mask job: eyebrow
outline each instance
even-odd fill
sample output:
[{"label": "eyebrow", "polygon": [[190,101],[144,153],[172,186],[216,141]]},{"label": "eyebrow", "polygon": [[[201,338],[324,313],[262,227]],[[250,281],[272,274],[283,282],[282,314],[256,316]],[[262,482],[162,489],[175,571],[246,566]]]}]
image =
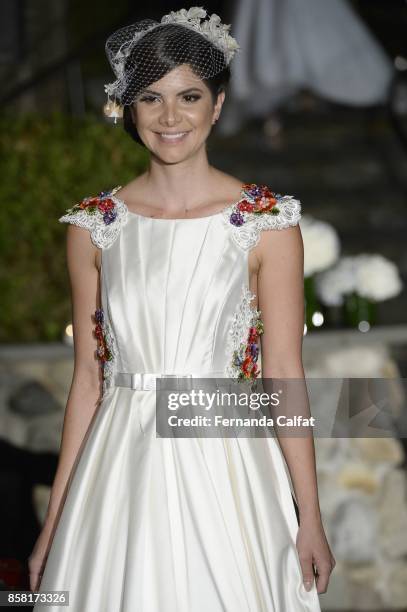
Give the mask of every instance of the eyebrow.
[{"label": "eyebrow", "polygon": [[[193,91],[203,92],[203,90],[198,87],[192,87],[178,93],[177,95],[183,95],[189,93]],[[149,93],[157,96],[160,96],[163,95],[158,92],[154,92],[153,90],[147,89],[143,91],[141,95]]]}]

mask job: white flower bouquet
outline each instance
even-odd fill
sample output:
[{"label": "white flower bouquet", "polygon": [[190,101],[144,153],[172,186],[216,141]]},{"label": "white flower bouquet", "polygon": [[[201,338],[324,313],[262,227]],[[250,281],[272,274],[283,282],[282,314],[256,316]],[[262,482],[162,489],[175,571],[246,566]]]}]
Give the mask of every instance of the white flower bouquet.
[{"label": "white flower bouquet", "polygon": [[360,254],[355,256],[347,256],[341,257],[335,266],[316,275],[315,284],[318,297],[327,306],[342,305],[346,295],[355,292],[360,296],[375,302],[383,301],[396,296],[401,292],[403,285],[399,275],[397,266],[391,261],[379,254]]},{"label": "white flower bouquet", "polygon": [[391,261],[379,254],[367,254],[363,253],[358,255],[341,257],[334,266],[317,274],[315,278],[315,290],[318,297],[325,306],[343,306],[347,320],[352,325],[358,324],[361,320],[366,319],[369,323],[375,318],[375,304],[397,296],[403,288],[403,284],[400,278],[397,266]]}]

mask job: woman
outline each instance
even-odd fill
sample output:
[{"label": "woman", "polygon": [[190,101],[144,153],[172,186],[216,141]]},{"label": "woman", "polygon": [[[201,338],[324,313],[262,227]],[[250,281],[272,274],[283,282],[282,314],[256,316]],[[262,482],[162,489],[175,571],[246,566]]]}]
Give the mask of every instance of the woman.
[{"label": "woman", "polygon": [[[300,203],[290,196],[275,196],[266,186],[247,185],[209,165],[205,142],[221,111],[236,43],[216,15],[207,20],[205,10],[196,7],[163,17],[161,24],[146,20],[112,34],[106,49],[118,80],[106,87],[110,99],[108,109],[115,116],[118,100],[124,108],[124,128],[152,153],[148,170],[126,185],[77,204],[59,220],[70,224],[67,241],[68,264],[72,286],[75,368],[66,414],[59,465],[52,491],[46,523],[30,559],[32,589],[69,591],[70,610],[85,612],[93,610],[167,612],[320,611],[317,592],[325,592],[334,561],[324,533],[318,504],[313,437],[280,440],[293,482],[300,520],[298,527],[288,474],[278,442],[272,436],[258,438],[186,437],[182,439],[156,437],[155,383],[159,374],[210,378],[221,377],[251,384],[259,375],[260,355],[263,377],[302,378],[301,347],[303,327],[303,252],[299,225]],[[99,382],[93,330],[102,367],[103,397],[99,406]]]}]

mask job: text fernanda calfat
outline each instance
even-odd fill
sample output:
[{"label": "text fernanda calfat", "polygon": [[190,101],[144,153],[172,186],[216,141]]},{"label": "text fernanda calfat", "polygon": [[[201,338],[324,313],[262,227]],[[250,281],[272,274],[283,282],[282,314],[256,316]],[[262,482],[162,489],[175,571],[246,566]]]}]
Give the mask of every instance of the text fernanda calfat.
[{"label": "text fernanda calfat", "polygon": [[228,418],[221,415],[215,415],[213,418],[208,416],[198,415],[189,418],[172,415],[168,418],[168,422],[171,427],[209,427],[213,426],[234,427],[251,427],[255,426],[266,427],[273,427],[274,425],[292,427],[314,427],[315,423],[315,417],[304,418],[300,415],[292,417],[288,417],[284,415],[279,415],[275,420],[271,417],[261,416],[263,417],[236,417]]}]

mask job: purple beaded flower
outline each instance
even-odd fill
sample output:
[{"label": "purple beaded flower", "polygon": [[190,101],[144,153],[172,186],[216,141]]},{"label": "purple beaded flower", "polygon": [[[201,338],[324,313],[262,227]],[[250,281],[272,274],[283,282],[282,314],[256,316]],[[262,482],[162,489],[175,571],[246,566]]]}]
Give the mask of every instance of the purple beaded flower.
[{"label": "purple beaded flower", "polygon": [[97,323],[103,324],[104,320],[104,312],[102,308],[97,308],[95,311],[95,319]]},{"label": "purple beaded flower", "polygon": [[247,186],[244,188],[245,192],[249,197],[254,198],[261,197],[262,193],[262,187],[258,185],[254,184],[250,184],[252,185]]},{"label": "purple beaded flower", "polygon": [[233,225],[237,226],[241,226],[244,222],[244,219],[241,213],[239,212],[233,212],[230,217],[230,221]]},{"label": "purple beaded flower", "polygon": [[252,344],[250,347],[250,353],[254,361],[257,361],[258,356],[259,352],[259,348],[257,344]]},{"label": "purple beaded flower", "polygon": [[106,212],[105,212],[103,216],[104,223],[107,225],[111,224],[116,218],[117,216],[117,212],[114,210],[110,210]]}]

